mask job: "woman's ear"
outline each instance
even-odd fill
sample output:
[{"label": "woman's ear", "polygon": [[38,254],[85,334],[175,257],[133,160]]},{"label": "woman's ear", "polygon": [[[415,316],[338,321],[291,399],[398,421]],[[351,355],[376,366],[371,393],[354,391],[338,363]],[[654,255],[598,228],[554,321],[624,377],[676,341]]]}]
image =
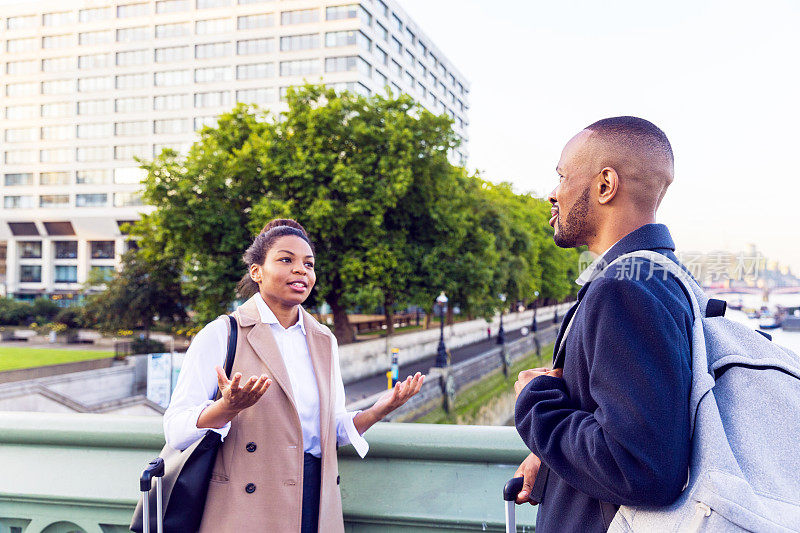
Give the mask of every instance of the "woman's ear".
[{"label": "woman's ear", "polygon": [[260,265],[255,264],[251,264],[249,268],[250,277],[253,281],[257,283],[261,283],[262,279],[262,274]]}]

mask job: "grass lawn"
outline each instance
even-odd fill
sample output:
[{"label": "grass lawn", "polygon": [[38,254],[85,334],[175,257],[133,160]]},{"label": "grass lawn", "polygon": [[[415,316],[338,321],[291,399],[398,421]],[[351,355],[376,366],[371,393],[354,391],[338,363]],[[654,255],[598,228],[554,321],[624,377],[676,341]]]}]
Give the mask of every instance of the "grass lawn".
[{"label": "grass lawn", "polygon": [[22,369],[88,360],[108,358],[114,356],[114,351],[88,351],[65,349],[60,349],[16,347],[0,347],[0,371]]},{"label": "grass lawn", "polygon": [[469,417],[473,416],[483,405],[497,396],[514,392],[514,384],[520,371],[532,368],[550,366],[552,362],[553,343],[541,347],[541,356],[537,356],[534,352],[513,364],[508,377],[503,376],[502,371],[492,374],[487,378],[457,392],[454,412],[446,413],[443,408],[438,408],[414,421],[418,423],[431,423],[456,424],[458,418]]}]

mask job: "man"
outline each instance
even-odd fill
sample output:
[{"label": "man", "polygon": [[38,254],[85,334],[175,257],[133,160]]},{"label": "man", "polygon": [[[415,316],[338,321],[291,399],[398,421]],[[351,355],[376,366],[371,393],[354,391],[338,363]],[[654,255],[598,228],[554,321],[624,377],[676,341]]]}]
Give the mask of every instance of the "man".
[{"label": "man", "polygon": [[[689,298],[676,278],[646,266],[632,269],[630,259],[606,268],[616,257],[641,249],[654,250],[676,261],[674,244],[665,225],[655,223],[656,211],[673,179],[673,155],[667,136],[651,122],[635,117],[617,117],[597,121],[568,141],[558,165],[559,183],[550,195],[554,242],[561,247],[587,246],[598,257],[579,277],[578,303],[567,313],[556,341],[555,370],[537,369],[521,372],[517,381],[516,428],[532,453],[516,471],[526,479],[517,502],[539,502],[536,531],[606,531],[619,505],[659,506],[675,501],[687,479],[690,446],[688,401],[691,382],[690,357],[693,315]],[[563,330],[573,321],[565,339]]]}]

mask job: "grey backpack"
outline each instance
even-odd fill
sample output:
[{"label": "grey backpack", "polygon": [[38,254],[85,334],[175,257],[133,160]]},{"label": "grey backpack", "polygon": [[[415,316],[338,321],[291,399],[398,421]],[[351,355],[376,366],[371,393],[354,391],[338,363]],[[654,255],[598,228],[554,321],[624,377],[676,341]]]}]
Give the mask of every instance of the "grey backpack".
[{"label": "grey backpack", "polygon": [[618,257],[612,264],[621,260],[645,262],[653,269],[667,270],[678,278],[690,295],[694,314],[692,346],[692,383],[689,401],[690,406],[692,447],[687,484],[679,497],[673,504],[663,507],[620,507],[610,527],[609,532],[763,531],[768,532],[800,531],[800,356],[774,343],[758,332],[724,317],[724,308],[709,312],[719,300],[709,300],[695,280],[666,256],[652,251],[639,251]]}]

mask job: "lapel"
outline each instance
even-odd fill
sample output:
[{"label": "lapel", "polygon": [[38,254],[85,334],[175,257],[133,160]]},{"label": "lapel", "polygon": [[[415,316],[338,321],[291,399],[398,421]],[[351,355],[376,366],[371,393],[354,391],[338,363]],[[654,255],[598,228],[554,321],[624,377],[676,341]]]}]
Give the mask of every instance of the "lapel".
[{"label": "lapel", "polygon": [[300,311],[303,315],[303,323],[306,330],[306,339],[312,364],[315,374],[319,393],[320,413],[320,436],[322,448],[324,449],[328,433],[328,421],[332,418],[331,407],[331,395],[335,393],[332,389],[332,346],[330,337],[319,326],[314,318],[301,307]]},{"label": "lapel", "polygon": [[256,354],[262,361],[271,374],[275,382],[289,399],[296,412],[297,408],[293,396],[291,383],[279,348],[269,325],[262,322],[255,300],[251,298],[238,309],[241,327],[253,326],[247,334],[247,340]]}]

